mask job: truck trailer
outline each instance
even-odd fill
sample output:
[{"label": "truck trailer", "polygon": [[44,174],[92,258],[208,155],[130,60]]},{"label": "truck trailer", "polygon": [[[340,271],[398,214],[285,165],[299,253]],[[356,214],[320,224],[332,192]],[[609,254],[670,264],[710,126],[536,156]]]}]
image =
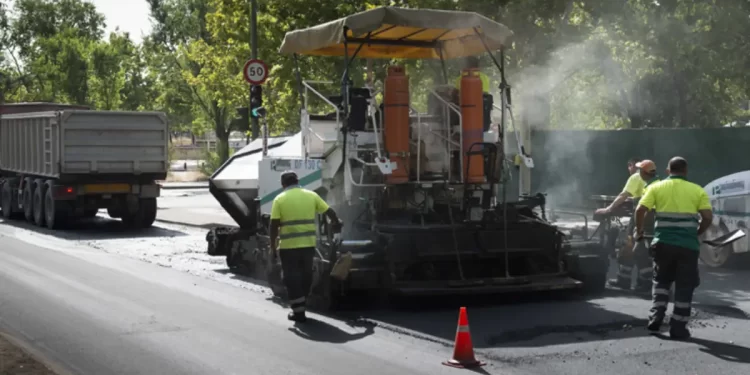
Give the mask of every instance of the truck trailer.
[{"label": "truck trailer", "polygon": [[20,103],[0,105],[0,170],[1,206],[4,219],[24,218],[38,226],[56,229],[76,219],[95,216],[99,210],[106,208],[110,217],[120,218],[127,228],[148,228],[155,220],[160,187],[156,181],[165,179],[168,171],[168,127],[166,115],[160,112],[99,111],[84,107],[50,103]]}]

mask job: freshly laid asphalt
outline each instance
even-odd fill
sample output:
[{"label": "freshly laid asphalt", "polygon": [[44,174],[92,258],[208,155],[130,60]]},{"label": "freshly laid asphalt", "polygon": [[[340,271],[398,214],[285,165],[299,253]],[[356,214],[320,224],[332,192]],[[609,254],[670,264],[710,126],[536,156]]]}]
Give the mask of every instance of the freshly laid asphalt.
[{"label": "freshly laid asphalt", "polygon": [[[205,230],[185,225],[161,223],[139,234],[123,232],[117,221],[100,218],[66,231],[51,232],[17,222],[0,224],[0,328],[33,347],[49,362],[74,374],[434,374],[465,372],[440,365],[451,356],[459,305],[467,304],[476,355],[489,363],[478,372],[493,374],[747,374],[750,362],[750,310],[749,271],[702,269],[702,284],[696,293],[692,340],[685,342],[670,341],[667,336],[651,336],[643,327],[649,304],[648,298],[611,290],[600,296],[586,298],[568,295],[498,296],[489,301],[442,301],[403,308],[359,308],[331,316],[311,315],[315,321],[297,328],[286,319],[284,306],[269,298],[270,293],[264,283],[229,273],[223,259],[205,255]],[[162,199],[159,213],[170,212],[175,221],[220,221],[221,212],[204,192],[174,192]]]},{"label": "freshly laid asphalt", "polygon": [[54,251],[3,236],[0,254],[0,307],[2,328],[27,340],[58,366],[76,374],[340,374],[441,374],[453,371],[439,364],[449,353],[437,344],[425,344],[363,323],[359,326],[321,317],[295,329],[286,319],[284,308],[267,301],[261,294],[248,293],[239,288],[150,264],[89,249],[67,248]]}]

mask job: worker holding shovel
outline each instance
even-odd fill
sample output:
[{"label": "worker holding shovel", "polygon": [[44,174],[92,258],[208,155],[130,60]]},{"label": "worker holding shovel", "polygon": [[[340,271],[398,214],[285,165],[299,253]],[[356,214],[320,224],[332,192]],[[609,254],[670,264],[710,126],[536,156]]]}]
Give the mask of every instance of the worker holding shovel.
[{"label": "worker holding shovel", "polygon": [[300,187],[296,172],[288,171],[281,174],[281,183],[284,191],[277,196],[272,203],[270,232],[270,245],[273,256],[277,250],[281,261],[284,283],[286,287],[289,303],[292,310],[288,316],[289,320],[300,322],[307,321],[305,316],[307,297],[311,288],[313,277],[313,262],[317,239],[315,219],[317,214],[325,214],[331,220],[333,231],[340,232],[342,223],[336,214],[316,192]]}]

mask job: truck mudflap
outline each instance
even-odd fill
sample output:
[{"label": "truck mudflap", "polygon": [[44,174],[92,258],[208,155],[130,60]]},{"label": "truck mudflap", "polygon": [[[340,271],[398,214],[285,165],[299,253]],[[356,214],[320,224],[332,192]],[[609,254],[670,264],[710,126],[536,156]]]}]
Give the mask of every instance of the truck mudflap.
[{"label": "truck mudflap", "polygon": [[583,282],[565,275],[551,275],[547,276],[541,276],[518,278],[498,278],[494,279],[439,282],[419,282],[397,283],[393,285],[393,292],[400,295],[409,296],[470,295],[483,295],[525,292],[534,292],[575,289],[583,287]]}]

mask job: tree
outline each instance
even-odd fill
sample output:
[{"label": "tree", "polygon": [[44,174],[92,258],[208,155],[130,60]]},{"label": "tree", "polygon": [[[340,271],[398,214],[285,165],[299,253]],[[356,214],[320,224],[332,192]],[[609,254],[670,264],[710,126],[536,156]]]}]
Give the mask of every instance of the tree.
[{"label": "tree", "polygon": [[29,57],[38,52],[37,41],[45,39],[53,38],[63,33],[68,33],[70,37],[92,41],[101,40],[105,24],[103,15],[97,12],[95,7],[92,3],[81,0],[16,0],[15,5],[17,16],[12,29],[12,37],[22,57]]},{"label": "tree", "polygon": [[16,18],[12,23],[10,39],[13,47],[26,67],[27,73],[31,75],[35,84],[27,87],[24,99],[71,102],[79,104],[87,104],[89,94],[88,83],[89,57],[88,52],[90,44],[100,39],[103,31],[104,19],[96,10],[93,4],[80,0],[19,0],[15,2]]},{"label": "tree", "polygon": [[179,99],[190,104],[195,119],[194,124],[199,131],[207,125],[216,133],[219,157],[223,162],[229,158],[228,138],[231,132],[230,126],[233,113],[231,95],[224,92],[228,89],[213,81],[227,82],[222,71],[215,71],[225,65],[219,56],[205,56],[204,54],[220,54],[223,47],[214,40],[206,25],[207,14],[212,10],[209,0],[148,0],[151,8],[151,15],[156,24],[152,38],[153,46],[163,55],[169,54],[171,64],[178,67],[182,78],[189,89],[190,95]]},{"label": "tree", "polygon": [[[750,99],[750,55],[746,54],[750,36],[745,29],[750,3],[742,0],[696,0],[557,1],[537,0],[320,0],[313,7],[305,0],[259,0],[259,56],[269,64],[270,75],[263,88],[271,131],[298,131],[300,99],[293,58],[276,53],[286,33],[382,5],[474,11],[508,25],[515,34],[506,51],[507,76],[514,89],[514,103],[524,122],[537,127],[570,127],[593,128],[717,126],[749,113],[737,105]],[[241,68],[250,55],[249,8],[248,0],[148,0],[155,29],[140,45],[135,45],[126,34],[114,33],[103,39],[104,19],[91,3],[83,0],[16,0],[14,19],[7,17],[7,7],[0,7],[0,71],[6,76],[29,78],[7,95],[13,100],[45,100],[89,104],[101,109],[158,110],[167,112],[173,129],[215,132],[219,142],[218,159],[224,160],[229,156],[228,141],[231,131],[247,131],[246,125],[233,122],[235,107],[248,105],[249,86],[242,79]],[[405,66],[412,80],[412,103],[423,108],[428,87],[443,80],[439,63],[432,61],[398,61]],[[341,58],[302,57],[298,60],[303,79],[335,81],[331,87],[320,89],[327,93],[337,93],[344,62]],[[382,79],[387,66],[395,61],[354,61],[349,70],[356,86],[365,84],[365,68]],[[451,61],[447,63],[449,77],[456,76],[461,65]],[[495,72],[491,59],[484,57],[482,63],[488,73]],[[493,74],[493,88],[500,82],[497,74]]]},{"label": "tree", "polygon": [[132,44],[126,34],[125,36],[112,33],[108,42],[99,42],[92,45],[90,50],[91,72],[89,83],[92,92],[91,101],[97,108],[111,110],[119,108],[121,101],[120,95],[125,86],[124,61],[125,57],[132,54],[134,49]]}]

